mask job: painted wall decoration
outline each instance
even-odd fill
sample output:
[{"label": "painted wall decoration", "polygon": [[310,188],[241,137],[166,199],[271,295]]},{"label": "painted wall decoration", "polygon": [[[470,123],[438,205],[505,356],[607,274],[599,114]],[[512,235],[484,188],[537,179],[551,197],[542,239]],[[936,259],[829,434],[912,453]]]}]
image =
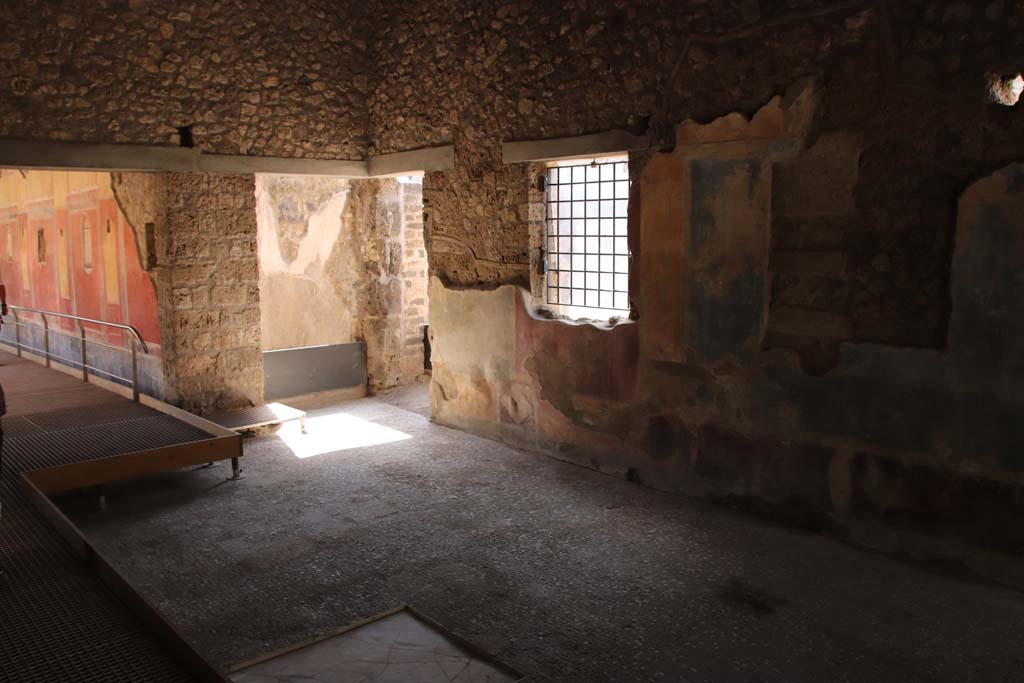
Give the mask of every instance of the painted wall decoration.
[{"label": "painted wall decoration", "polygon": [[[142,267],[142,255],[133,230],[119,208],[112,193],[110,174],[99,172],[16,171],[0,169],[0,279],[6,287],[8,304],[76,315],[133,326],[150,347],[150,354],[159,354],[159,334],[155,291],[150,277]],[[124,331],[102,326],[86,325],[88,338],[118,346],[128,346]],[[64,319],[52,324],[64,332],[78,334],[76,322]]]}]

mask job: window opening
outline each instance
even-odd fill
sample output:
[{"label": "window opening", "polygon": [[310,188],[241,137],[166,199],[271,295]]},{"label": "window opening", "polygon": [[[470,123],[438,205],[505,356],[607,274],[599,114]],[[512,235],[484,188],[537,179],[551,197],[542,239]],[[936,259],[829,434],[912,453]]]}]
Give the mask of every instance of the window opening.
[{"label": "window opening", "polygon": [[603,320],[618,316],[628,316],[630,309],[628,291],[630,256],[627,235],[629,180],[628,161],[624,156],[587,161],[561,162],[548,169],[546,179],[546,249],[546,301],[559,312],[570,317]]},{"label": "window opening", "polygon": [[46,260],[45,241],[44,229],[40,227],[37,231],[37,259],[38,263],[44,264]]},{"label": "window opening", "polygon": [[986,77],[990,101],[1009,107],[1016,106],[1024,92],[1024,77],[1019,73],[1010,76],[1006,76],[989,73]]}]

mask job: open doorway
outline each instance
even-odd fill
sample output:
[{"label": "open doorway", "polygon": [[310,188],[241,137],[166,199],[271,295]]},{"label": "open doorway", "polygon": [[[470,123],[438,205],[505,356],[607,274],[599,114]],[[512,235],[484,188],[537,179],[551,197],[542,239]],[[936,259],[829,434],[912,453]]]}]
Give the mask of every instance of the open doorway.
[{"label": "open doorway", "polygon": [[312,176],[259,174],[255,179],[259,260],[261,335],[264,356],[266,400],[275,400],[327,391],[353,396],[416,384],[425,378],[424,327],[428,324],[427,283],[427,260],[423,234],[422,178],[418,176],[365,180]]}]

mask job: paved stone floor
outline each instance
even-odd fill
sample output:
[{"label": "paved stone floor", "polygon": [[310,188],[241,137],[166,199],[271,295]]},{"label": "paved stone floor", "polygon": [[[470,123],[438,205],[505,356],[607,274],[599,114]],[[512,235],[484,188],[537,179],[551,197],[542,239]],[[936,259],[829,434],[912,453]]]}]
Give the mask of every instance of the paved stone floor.
[{"label": "paved stone floor", "polygon": [[98,511],[85,495],[64,501],[74,518],[127,577],[215,661],[228,666],[329,632],[406,603],[536,681],[1024,681],[1024,594],[938,575],[822,537],[781,528],[721,508],[707,506],[431,424],[424,416],[372,398],[310,412],[308,440],[286,430],[246,442],[245,479],[227,483],[225,466],[161,476],[112,488],[107,511]]}]

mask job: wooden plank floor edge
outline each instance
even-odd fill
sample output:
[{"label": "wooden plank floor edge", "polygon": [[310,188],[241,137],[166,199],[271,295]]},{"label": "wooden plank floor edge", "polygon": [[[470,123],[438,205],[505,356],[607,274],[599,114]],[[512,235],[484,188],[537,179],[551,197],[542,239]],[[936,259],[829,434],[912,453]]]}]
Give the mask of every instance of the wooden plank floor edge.
[{"label": "wooden plank floor edge", "polygon": [[24,476],[45,495],[109,483],[191,466],[241,457],[241,436],[233,435],[133,452],[26,472]]}]

